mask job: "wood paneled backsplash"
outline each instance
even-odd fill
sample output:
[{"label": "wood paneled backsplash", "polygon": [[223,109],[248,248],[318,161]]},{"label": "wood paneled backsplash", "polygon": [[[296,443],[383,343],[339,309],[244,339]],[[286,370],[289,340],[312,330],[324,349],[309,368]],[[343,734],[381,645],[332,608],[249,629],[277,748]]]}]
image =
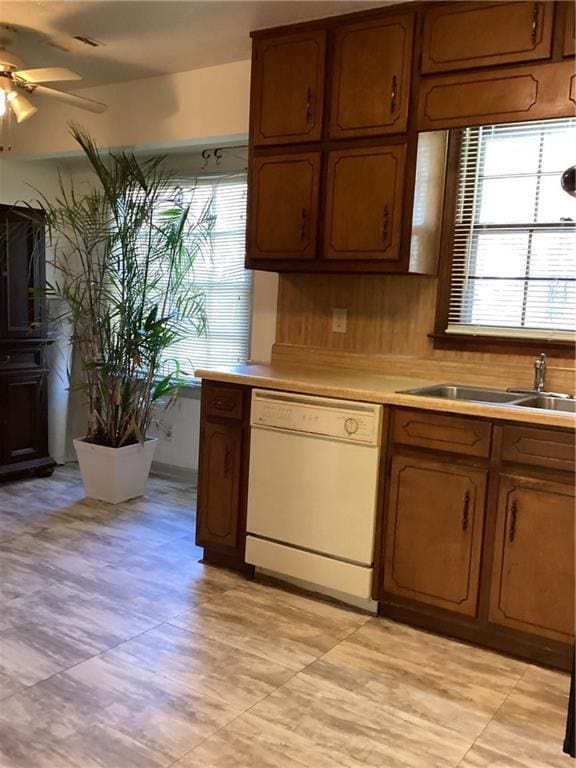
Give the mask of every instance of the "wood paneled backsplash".
[{"label": "wood paneled backsplash", "polygon": [[[437,278],[425,276],[372,275],[281,275],[279,286],[277,336],[277,347],[291,346],[330,351],[337,353],[347,352],[381,357],[396,356],[468,364],[473,363],[497,368],[517,364],[529,371],[530,353],[508,354],[434,349],[432,340],[427,335],[433,331],[436,300]],[[347,332],[343,334],[332,332],[332,312],[335,307],[348,309]],[[573,357],[550,354],[551,362],[569,371],[574,369]]]}]

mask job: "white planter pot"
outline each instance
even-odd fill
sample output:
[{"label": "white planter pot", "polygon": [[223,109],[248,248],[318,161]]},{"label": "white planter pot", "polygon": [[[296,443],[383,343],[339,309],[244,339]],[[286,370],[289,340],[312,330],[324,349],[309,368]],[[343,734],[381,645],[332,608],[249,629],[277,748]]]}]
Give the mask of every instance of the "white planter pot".
[{"label": "white planter pot", "polygon": [[139,443],[119,448],[113,448],[96,445],[82,438],[73,440],[78,459],[86,496],[113,504],[118,504],[143,495],[149,474],[153,456],[158,440],[154,438],[146,438],[144,444]]}]

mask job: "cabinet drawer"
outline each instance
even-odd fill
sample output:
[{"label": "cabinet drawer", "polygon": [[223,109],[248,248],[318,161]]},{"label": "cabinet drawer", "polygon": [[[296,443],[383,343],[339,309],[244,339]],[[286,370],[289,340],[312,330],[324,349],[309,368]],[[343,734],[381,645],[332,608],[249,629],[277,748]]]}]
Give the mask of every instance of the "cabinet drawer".
[{"label": "cabinet drawer", "polygon": [[43,368],[43,350],[40,348],[34,348],[32,349],[20,349],[16,350],[12,349],[0,350],[0,371],[20,369],[24,368],[29,369],[39,369]]},{"label": "cabinet drawer", "polygon": [[479,457],[488,457],[490,449],[491,427],[489,423],[455,416],[447,416],[415,411],[395,411],[393,415],[393,424],[392,431],[393,439],[396,443]]},{"label": "cabinet drawer", "polygon": [[505,426],[503,430],[502,451],[502,460],[511,462],[567,471],[572,471],[576,468],[575,449],[575,433],[529,427]]},{"label": "cabinet drawer", "polygon": [[243,390],[228,387],[210,386],[204,388],[203,397],[207,416],[213,416],[234,419],[241,419],[243,415]]},{"label": "cabinet drawer", "polygon": [[574,68],[572,60],[549,64],[509,68],[491,71],[426,78],[420,87],[418,111],[418,130],[430,130],[561,117],[569,117],[576,114],[576,104],[574,94]]},{"label": "cabinet drawer", "polygon": [[432,3],[426,14],[423,35],[422,72],[429,73],[489,66],[548,58],[551,52],[553,8],[552,2],[484,2],[468,3],[457,2],[443,5]]}]

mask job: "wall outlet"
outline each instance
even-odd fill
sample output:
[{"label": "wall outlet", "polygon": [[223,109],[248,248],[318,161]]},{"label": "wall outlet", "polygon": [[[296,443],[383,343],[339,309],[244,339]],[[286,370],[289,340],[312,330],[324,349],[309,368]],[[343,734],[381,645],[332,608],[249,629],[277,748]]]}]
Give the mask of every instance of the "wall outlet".
[{"label": "wall outlet", "polygon": [[333,311],[332,332],[337,333],[346,333],[347,329],[347,308],[334,308]]}]

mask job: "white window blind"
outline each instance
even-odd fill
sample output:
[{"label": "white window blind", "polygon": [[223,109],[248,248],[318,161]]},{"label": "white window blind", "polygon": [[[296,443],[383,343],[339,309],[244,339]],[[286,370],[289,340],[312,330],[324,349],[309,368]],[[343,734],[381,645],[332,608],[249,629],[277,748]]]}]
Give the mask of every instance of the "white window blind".
[{"label": "white window blind", "polygon": [[561,119],[526,123],[468,128],[462,131],[459,161],[459,173],[453,247],[450,300],[447,333],[516,336],[547,339],[573,339],[576,326],[576,199],[565,193],[560,186],[561,173],[576,162],[576,119]]},{"label": "white window blind", "polygon": [[182,203],[190,204],[192,221],[209,204],[215,222],[210,236],[209,253],[198,256],[194,264],[194,286],[204,292],[207,317],[207,330],[205,335],[190,334],[172,346],[164,356],[167,361],[178,361],[183,375],[192,377],[195,368],[233,365],[245,362],[249,355],[252,283],[252,273],[244,268],[247,182],[245,173],[231,176],[202,177],[178,181]]}]

